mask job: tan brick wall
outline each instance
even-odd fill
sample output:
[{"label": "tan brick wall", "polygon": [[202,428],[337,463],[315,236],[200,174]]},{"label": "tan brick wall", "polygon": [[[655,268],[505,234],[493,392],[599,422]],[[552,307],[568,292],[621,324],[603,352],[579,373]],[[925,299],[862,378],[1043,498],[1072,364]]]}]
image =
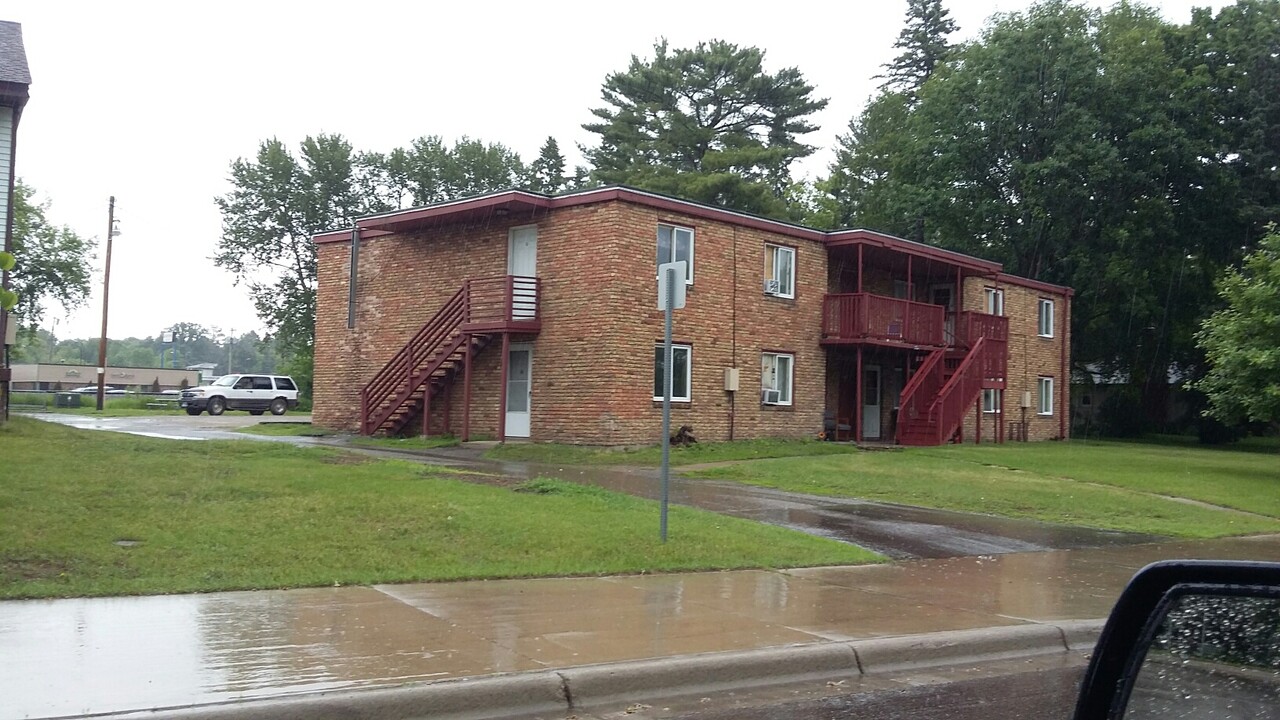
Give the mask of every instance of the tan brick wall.
[{"label": "tan brick wall", "polygon": [[[701,440],[774,436],[810,437],[821,430],[824,407],[837,408],[839,378],[846,375],[819,344],[823,296],[829,281],[827,250],[820,243],[624,202],[605,202],[480,223],[452,225],[420,233],[372,238],[361,245],[356,328],[346,328],[349,243],[320,245],[314,419],[318,426],[354,430],[358,422],[360,389],[468,278],[505,275],[510,228],[537,224],[542,330],[537,336],[512,339],[533,343],[531,439],[601,445],[648,444],[660,439],[661,406],[652,399],[654,346],[663,336],[663,314],[656,309],[655,239],[659,222],[690,227],[695,231],[694,283],[688,290],[688,306],[675,314],[674,341],[692,346],[692,402],[675,405],[672,426],[689,424]],[[1055,338],[1036,337],[1036,301],[1043,293],[1003,283],[1011,333],[1006,418],[1015,420],[1021,391],[1029,389],[1035,403],[1037,376],[1053,376],[1058,396],[1052,417],[1028,413],[1032,439],[1058,437],[1058,414],[1066,410],[1060,350],[1067,338],[1067,297],[1056,296]],[[473,437],[497,437],[502,337],[496,335],[474,361],[470,431]],[[775,407],[760,404],[761,352],[768,350],[794,354],[793,406]],[[782,244],[796,250],[796,298],[783,300],[762,293],[766,244]],[[903,357],[886,351],[867,355],[866,364],[880,363],[883,375],[882,426],[888,439]],[[462,430],[463,388],[460,376],[433,405],[433,430],[449,429]],[[962,309],[984,310],[982,290],[990,281],[970,277],[965,283]],[[892,275],[870,267],[864,279],[868,291],[891,293]],[[724,369],[740,368],[740,391],[734,395],[723,390]],[[983,441],[994,439],[994,416],[986,416]],[[970,420],[964,436],[971,440],[975,428]]]},{"label": "tan brick wall", "polygon": [[[1025,413],[1028,440],[1048,440],[1062,437],[1062,413],[1070,411],[1066,404],[1067,382],[1063,375],[1063,346],[1069,347],[1069,298],[1065,295],[979,277],[969,277],[965,281],[963,309],[985,312],[985,288],[997,287],[1004,291],[1004,313],[1009,319],[1008,361],[1003,416],[1005,423],[1006,441],[1012,438],[1012,425],[1022,423],[1024,416],[1020,405],[1024,392],[1029,392],[1031,405]],[[1054,304],[1054,337],[1046,338],[1038,336],[1038,303],[1041,298],[1052,300]],[[1053,378],[1055,395],[1052,415],[1040,415],[1038,379],[1043,376]],[[991,442],[996,440],[998,413],[982,413],[981,442]],[[971,413],[965,422],[964,439],[973,442],[977,426]]]},{"label": "tan brick wall", "polygon": [[[621,271],[614,288],[632,310],[618,313],[615,346],[619,354],[615,394],[609,409],[614,423],[613,443],[656,442],[660,437],[661,407],[653,401],[653,351],[663,336],[663,313],[656,309],[655,253],[657,225],[662,222],[695,229],[694,284],[688,288],[687,306],[674,314],[673,340],[692,346],[691,402],[673,405],[673,426],[689,424],[701,440],[725,440],[732,436],[737,439],[767,436],[811,436],[821,430],[824,400],[825,354],[818,343],[826,275],[826,250],[817,242],[805,241],[635,205],[623,205],[618,239]],[[766,350],[794,354],[793,404],[787,407],[760,404],[761,353]],[[763,295],[765,246],[771,242],[796,249],[796,298],[784,299]],[[724,368],[740,368],[740,391],[735,395],[724,391]]]},{"label": "tan brick wall", "polygon": [[[818,345],[822,297],[825,289],[826,255],[820,244],[619,202],[563,208],[537,218],[542,331],[533,339],[532,440],[611,445],[650,443],[660,439],[660,404],[652,400],[653,348],[663,335],[663,314],[656,309],[655,235],[660,221],[690,227],[695,231],[695,283],[689,290],[687,308],[677,311],[673,337],[692,346],[692,402],[675,406],[673,425],[692,424],[697,437],[716,441],[733,437],[808,436],[821,430],[824,394],[825,354]],[[529,221],[525,218],[506,224],[450,227],[414,236],[384,236],[362,243],[356,329],[345,327],[349,244],[321,244],[314,418],[317,425],[352,430],[357,424],[360,388],[467,278],[505,273],[508,229]],[[501,337],[495,337],[473,365],[471,428],[473,435],[496,435]],[[785,408],[760,405],[762,349],[794,354],[793,405]],[[763,295],[765,244],[771,242],[796,248],[796,297],[792,301]],[[462,385],[459,380],[449,390],[450,430],[461,429]],[[742,386],[735,400],[723,390],[723,370],[739,366]],[[433,429],[443,429],[443,399],[433,404]]]},{"label": "tan brick wall", "polygon": [[[360,250],[355,329],[346,327],[350,252],[350,243],[325,243],[318,246],[318,290],[313,420],[318,426],[353,431],[358,427],[361,388],[412,337],[461,286],[464,278],[505,275],[508,228],[522,223],[519,219],[505,224],[455,225],[420,234],[384,236],[362,242]],[[486,381],[482,377],[475,387],[482,388]],[[494,424],[487,432],[497,432]]]}]

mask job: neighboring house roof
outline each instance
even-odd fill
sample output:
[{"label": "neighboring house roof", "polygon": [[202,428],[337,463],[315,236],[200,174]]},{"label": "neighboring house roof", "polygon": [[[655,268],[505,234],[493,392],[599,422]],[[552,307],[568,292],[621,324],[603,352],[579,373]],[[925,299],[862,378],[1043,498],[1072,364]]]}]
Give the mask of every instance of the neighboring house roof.
[{"label": "neighboring house roof", "polygon": [[204,363],[193,364],[186,366],[185,370],[207,370],[215,368],[219,366],[215,363]]},{"label": "neighboring house roof", "polygon": [[[833,247],[858,244],[876,245],[949,262],[991,276],[997,280],[1070,295],[1072,289],[1002,273],[1002,264],[871,230],[858,228],[827,232],[800,225],[624,186],[607,186],[557,195],[548,195],[525,190],[506,190],[463,199],[358,218],[355,223],[362,240],[470,220],[481,220],[514,212],[548,212],[555,209],[617,200],[775,233],[795,238],[811,240]],[[313,241],[320,244],[351,241],[353,229],[348,228],[314,234]]]},{"label": "neighboring house roof", "polygon": [[19,23],[8,21],[0,21],[0,82],[16,83],[30,85],[31,79],[22,38],[21,27]]},{"label": "neighboring house roof", "polygon": [[32,83],[22,38],[21,27],[19,23],[8,21],[0,21],[0,106],[14,107],[19,113],[28,100],[28,86]]}]

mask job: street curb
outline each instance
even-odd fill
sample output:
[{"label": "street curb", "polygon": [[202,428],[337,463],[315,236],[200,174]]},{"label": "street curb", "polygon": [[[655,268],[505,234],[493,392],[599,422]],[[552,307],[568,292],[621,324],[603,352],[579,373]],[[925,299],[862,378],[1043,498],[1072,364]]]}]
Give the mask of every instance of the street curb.
[{"label": "street curb", "polygon": [[912,669],[971,662],[981,662],[1057,652],[1064,653],[1070,649],[1064,640],[1064,631],[1053,625],[1028,624],[957,631],[949,631],[919,635],[852,642],[865,674],[877,674]]},{"label": "street curb", "polygon": [[573,707],[624,699],[630,700],[656,695],[708,693],[751,685],[783,683],[815,678],[853,677],[861,674],[856,654],[847,643],[821,643],[742,651],[674,657],[566,669],[559,672],[565,679],[569,697]]},{"label": "street curb", "polygon": [[521,716],[570,714],[583,707],[667,697],[701,695],[738,689],[812,681],[834,681],[861,676],[905,672],[962,664],[1092,650],[1104,620],[1080,620],[1049,624],[1037,623],[854,641],[823,642],[752,650],[680,656],[407,685],[402,687],[326,692],[287,697],[97,716],[113,720],[166,717],[188,720],[307,720],[410,720],[422,717],[443,720],[475,720]]},{"label": "street curb", "polygon": [[1096,619],[1092,620],[1085,620],[1065,621],[1056,623],[1063,633],[1063,639],[1068,650],[1082,652],[1091,652],[1095,646],[1105,623],[1106,619]]},{"label": "street curb", "polygon": [[459,720],[479,720],[486,718],[543,714],[562,715],[569,706],[560,677],[553,671],[536,671],[493,677],[468,678],[387,688],[316,693],[290,697],[240,701],[220,704],[96,716],[113,720],[160,717],[187,720],[409,720],[420,718]]}]

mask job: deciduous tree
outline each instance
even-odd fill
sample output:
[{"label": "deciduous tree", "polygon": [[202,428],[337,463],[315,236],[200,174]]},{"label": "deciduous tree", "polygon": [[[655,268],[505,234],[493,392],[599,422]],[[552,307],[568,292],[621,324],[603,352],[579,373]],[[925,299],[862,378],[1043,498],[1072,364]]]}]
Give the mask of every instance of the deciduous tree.
[{"label": "deciduous tree", "polygon": [[278,138],[264,141],[254,159],[237,159],[231,166],[232,191],[216,200],[223,216],[223,235],[214,258],[215,264],[232,272],[248,289],[260,318],[270,329],[284,350],[290,353],[310,353],[314,338],[316,259],[311,236],[318,231],[350,224],[358,216],[366,212],[367,205],[353,184],[355,157],[349,143],[339,135],[320,135],[303,139],[297,159]]},{"label": "deciduous tree", "polygon": [[68,227],[55,225],[45,217],[50,204],[35,202],[35,190],[18,179],[14,188],[13,246],[14,263],[10,278],[11,287],[18,297],[13,313],[22,326],[29,328],[39,325],[51,302],[68,312],[83,304],[90,290],[94,241],[81,236]]},{"label": "deciduous tree", "polygon": [[1280,232],[1273,226],[1270,233],[1261,240],[1257,250],[1247,256],[1241,268],[1227,270],[1219,282],[1219,294],[1226,307],[1205,320],[1197,337],[1210,365],[1208,373],[1195,386],[1209,397],[1209,414],[1228,425],[1246,421],[1280,424]]}]

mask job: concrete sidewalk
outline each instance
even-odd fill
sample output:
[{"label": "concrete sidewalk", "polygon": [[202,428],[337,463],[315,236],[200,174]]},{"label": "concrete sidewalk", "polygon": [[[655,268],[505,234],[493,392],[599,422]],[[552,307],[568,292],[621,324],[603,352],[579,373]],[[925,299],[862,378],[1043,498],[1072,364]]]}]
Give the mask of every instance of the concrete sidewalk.
[{"label": "concrete sidewalk", "polygon": [[1084,621],[1103,619],[1131,574],[1153,560],[1177,557],[1280,560],[1280,536],[905,562],[879,566],[375,586],[126,598],[0,602],[0,717],[44,717],[185,708],[217,716],[218,704],[250,699],[293,698],[261,707],[293,707],[295,717],[317,716],[318,702],[387,704],[378,717],[394,717],[430,691],[438,707],[512,711],[525,702],[554,718],[590,701],[657,691],[680,691],[786,675],[827,672],[869,675],[883,669],[964,656],[999,658],[1013,654],[1088,647],[1098,626]]}]

